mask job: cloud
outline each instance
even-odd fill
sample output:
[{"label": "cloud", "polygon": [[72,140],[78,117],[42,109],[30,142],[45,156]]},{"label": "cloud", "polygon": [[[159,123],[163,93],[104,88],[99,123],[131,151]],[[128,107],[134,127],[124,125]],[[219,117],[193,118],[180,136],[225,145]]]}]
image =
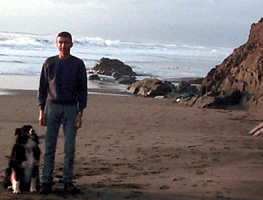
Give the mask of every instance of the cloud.
[{"label": "cloud", "polygon": [[48,1],[53,3],[56,4],[67,4],[71,5],[78,4],[85,4],[86,1],[84,0],[48,0]]},{"label": "cloud", "polygon": [[263,0],[233,0],[229,1],[225,0],[123,0],[19,0],[4,1],[4,5],[0,9],[1,24],[0,31],[30,32],[43,34],[48,33],[56,33],[62,30],[67,30],[77,35],[93,37],[101,37],[105,39],[112,39],[128,41],[138,41],[200,45],[219,46],[228,46],[235,47],[244,43],[248,36],[250,25],[260,19],[262,14]]},{"label": "cloud", "polygon": [[54,4],[56,6],[60,6],[61,8],[78,9],[90,9],[88,8],[98,9],[103,8],[103,4],[100,3],[100,0],[45,0],[48,1],[50,3]]}]

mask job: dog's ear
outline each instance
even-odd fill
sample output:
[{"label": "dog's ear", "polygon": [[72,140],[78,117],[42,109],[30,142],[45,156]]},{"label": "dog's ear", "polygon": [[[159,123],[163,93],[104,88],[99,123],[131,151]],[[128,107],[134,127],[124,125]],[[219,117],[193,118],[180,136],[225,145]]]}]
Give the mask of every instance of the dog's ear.
[{"label": "dog's ear", "polygon": [[15,136],[21,134],[21,129],[19,128],[18,127],[15,131]]},{"label": "dog's ear", "polygon": [[32,129],[34,128],[30,125],[25,125],[20,129],[22,129],[26,132],[28,132]]}]

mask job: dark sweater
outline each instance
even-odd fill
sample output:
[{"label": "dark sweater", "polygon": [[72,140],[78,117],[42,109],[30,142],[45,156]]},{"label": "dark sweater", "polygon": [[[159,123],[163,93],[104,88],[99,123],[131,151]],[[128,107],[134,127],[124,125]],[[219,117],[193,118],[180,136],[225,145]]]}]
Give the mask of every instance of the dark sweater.
[{"label": "dark sweater", "polygon": [[76,57],[72,56],[64,60],[58,58],[58,56],[54,56],[49,58],[44,62],[41,73],[40,77],[40,81],[38,95],[38,100],[40,109],[44,110],[47,101],[50,101],[54,103],[63,104],[77,104],[80,112],[87,106],[87,78],[86,69],[84,64],[82,60]]}]

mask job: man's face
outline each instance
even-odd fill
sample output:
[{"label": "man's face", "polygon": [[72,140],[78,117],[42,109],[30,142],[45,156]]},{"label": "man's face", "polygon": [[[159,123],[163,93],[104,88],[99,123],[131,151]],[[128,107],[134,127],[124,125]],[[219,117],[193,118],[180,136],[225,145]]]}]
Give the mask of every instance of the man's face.
[{"label": "man's face", "polygon": [[57,37],[56,46],[58,49],[60,53],[65,54],[70,54],[70,49],[73,45],[73,44],[69,37]]}]

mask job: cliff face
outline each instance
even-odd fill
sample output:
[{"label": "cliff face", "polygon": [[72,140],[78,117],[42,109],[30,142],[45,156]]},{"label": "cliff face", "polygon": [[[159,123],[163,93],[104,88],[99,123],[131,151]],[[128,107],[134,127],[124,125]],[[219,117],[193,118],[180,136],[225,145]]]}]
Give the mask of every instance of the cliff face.
[{"label": "cliff face", "polygon": [[245,44],[234,50],[232,54],[225,59],[222,63],[211,70],[207,75],[202,83],[202,88],[201,90],[203,99],[206,96],[215,96],[222,95],[222,93],[229,93],[229,91],[239,90],[243,95],[242,104],[248,109],[254,111],[263,111],[263,18],[256,24],[252,24],[248,40]]}]

